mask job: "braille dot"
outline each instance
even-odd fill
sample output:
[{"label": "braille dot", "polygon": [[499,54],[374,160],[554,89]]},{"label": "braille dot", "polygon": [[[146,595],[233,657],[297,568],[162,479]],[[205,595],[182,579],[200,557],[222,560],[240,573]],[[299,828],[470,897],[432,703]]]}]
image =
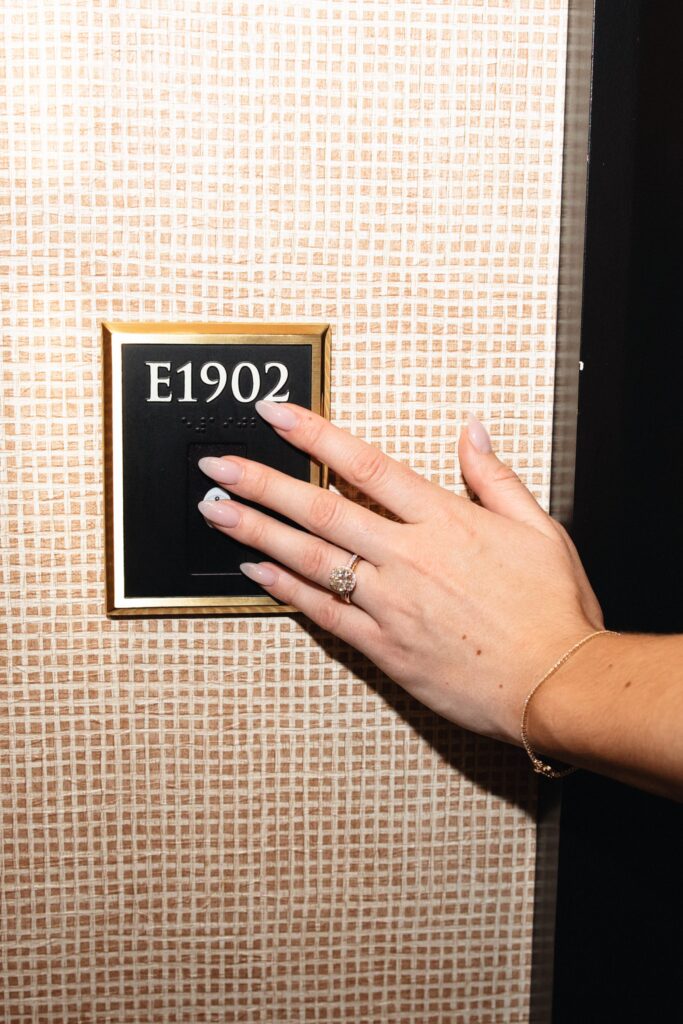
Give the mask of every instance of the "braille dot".
[{"label": "braille dot", "polygon": [[213,423],[215,420],[215,416],[214,418],[213,416],[209,418],[209,422]]}]

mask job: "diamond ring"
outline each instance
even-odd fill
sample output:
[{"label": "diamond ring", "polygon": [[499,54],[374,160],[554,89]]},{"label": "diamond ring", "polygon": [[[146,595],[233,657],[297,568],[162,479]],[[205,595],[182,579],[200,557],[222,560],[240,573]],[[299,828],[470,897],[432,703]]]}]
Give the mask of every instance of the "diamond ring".
[{"label": "diamond ring", "polygon": [[350,603],[350,596],[356,586],[357,580],[355,569],[361,559],[359,555],[353,554],[345,566],[334,568],[330,574],[329,579],[329,586],[331,590],[341,597],[345,603]]}]

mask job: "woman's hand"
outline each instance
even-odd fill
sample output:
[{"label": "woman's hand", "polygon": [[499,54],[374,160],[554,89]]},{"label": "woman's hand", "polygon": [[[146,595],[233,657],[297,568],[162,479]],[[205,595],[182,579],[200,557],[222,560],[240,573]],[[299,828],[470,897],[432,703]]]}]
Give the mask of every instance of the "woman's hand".
[{"label": "woman's hand", "polygon": [[[396,523],[334,493],[294,479],[264,465],[234,456],[200,460],[200,469],[233,493],[280,513],[309,531],[297,530],[234,500],[199,503],[200,512],[220,531],[264,553],[270,561],[243,564],[242,570],[274,597],[301,610],[316,623],[360,650],[412,695],[449,720],[469,730],[518,744],[522,703],[536,681],[576,640],[604,626],[601,611],[567,532],[546,514],[515,474],[492,453],[485,429],[473,416],[459,438],[460,465],[467,484],[479,498],[482,506],[449,492],[314,413],[292,404],[259,402],[256,410],[283,438],[324,464],[403,521]],[[328,589],[330,571],[346,563],[351,552],[362,556],[356,569],[357,585],[348,605]]]}]

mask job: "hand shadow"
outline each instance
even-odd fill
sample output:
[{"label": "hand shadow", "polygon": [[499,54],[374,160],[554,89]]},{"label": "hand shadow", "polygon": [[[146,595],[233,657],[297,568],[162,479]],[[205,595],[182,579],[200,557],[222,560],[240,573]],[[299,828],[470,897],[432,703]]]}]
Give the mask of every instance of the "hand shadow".
[{"label": "hand shadow", "polygon": [[529,775],[531,770],[526,752],[521,748],[479,735],[454,724],[424,705],[384,674],[374,663],[352,647],[322,629],[301,613],[296,613],[296,620],[332,660],[343,666],[364,684],[375,690],[389,706],[437,751],[444,761],[479,787],[484,788],[507,803],[515,804],[535,819],[537,799],[537,788]]}]

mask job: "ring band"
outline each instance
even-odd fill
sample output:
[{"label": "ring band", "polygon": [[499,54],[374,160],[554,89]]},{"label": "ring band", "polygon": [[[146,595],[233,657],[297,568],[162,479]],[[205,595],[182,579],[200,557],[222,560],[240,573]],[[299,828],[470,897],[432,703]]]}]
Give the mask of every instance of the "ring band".
[{"label": "ring band", "polygon": [[361,559],[358,554],[352,554],[345,566],[334,568],[330,574],[329,579],[329,587],[335,593],[346,603],[350,603],[350,596],[356,586],[357,580],[355,569]]}]

